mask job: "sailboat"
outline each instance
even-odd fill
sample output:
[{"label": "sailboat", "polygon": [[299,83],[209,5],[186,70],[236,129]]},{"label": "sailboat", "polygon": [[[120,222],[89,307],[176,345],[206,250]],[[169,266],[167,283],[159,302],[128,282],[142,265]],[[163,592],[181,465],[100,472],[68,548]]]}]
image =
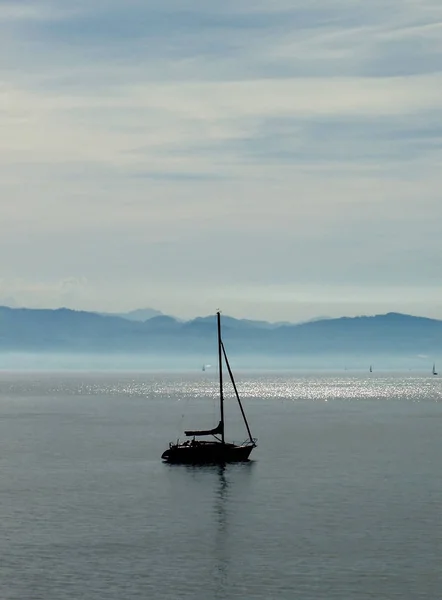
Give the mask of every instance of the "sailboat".
[{"label": "sailboat", "polygon": [[432,372],[433,375],[438,375],[437,371],[436,373],[435,363],[433,363],[433,367]]},{"label": "sailboat", "polygon": [[[168,448],[162,455],[162,459],[169,463],[184,464],[221,464],[248,461],[251,452],[256,446],[256,441],[252,436],[248,422],[239,396],[221,336],[221,318],[219,310],[216,314],[217,318],[218,350],[219,375],[220,423],[213,429],[205,430],[193,430],[185,431],[185,436],[194,438],[190,441],[170,443]],[[248,439],[240,445],[225,441],[224,414],[223,373],[223,362],[225,363],[240,409],[248,435]],[[196,437],[212,436],[213,439],[205,440],[197,440]]]},{"label": "sailboat", "polygon": [[372,365],[370,365],[369,372],[372,373],[373,372]]}]

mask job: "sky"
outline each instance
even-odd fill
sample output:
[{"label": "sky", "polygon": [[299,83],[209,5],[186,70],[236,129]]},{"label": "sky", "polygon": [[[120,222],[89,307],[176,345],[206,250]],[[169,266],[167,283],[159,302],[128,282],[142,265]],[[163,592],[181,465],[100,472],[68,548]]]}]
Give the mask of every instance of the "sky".
[{"label": "sky", "polygon": [[226,0],[220,4],[193,0],[8,0],[0,0],[0,303],[14,306],[57,307],[118,312],[149,306],[186,319],[217,310],[239,317],[298,321],[314,317],[404,312],[442,318],[442,3],[438,0],[267,0]]}]

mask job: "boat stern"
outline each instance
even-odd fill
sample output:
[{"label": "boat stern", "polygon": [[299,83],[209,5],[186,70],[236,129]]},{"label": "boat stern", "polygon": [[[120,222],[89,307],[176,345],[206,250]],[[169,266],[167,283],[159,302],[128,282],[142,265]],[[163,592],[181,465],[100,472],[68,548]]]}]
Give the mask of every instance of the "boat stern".
[{"label": "boat stern", "polygon": [[169,460],[170,456],[170,449],[163,452],[163,454],[161,456],[162,459],[165,460]]}]

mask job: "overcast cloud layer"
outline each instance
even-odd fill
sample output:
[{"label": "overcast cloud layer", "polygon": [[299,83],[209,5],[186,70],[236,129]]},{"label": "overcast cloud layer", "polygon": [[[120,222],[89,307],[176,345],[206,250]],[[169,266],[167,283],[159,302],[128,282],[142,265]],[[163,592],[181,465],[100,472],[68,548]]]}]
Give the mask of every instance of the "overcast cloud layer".
[{"label": "overcast cloud layer", "polygon": [[183,317],[215,311],[218,306],[231,315],[274,320],[384,312],[394,310],[442,317],[442,5],[439,0],[382,0],[252,1],[213,3],[178,0],[108,0],[104,1],[18,0],[0,3],[0,187],[2,214],[0,229],[0,302],[18,305],[79,308],[116,311],[149,306]]}]

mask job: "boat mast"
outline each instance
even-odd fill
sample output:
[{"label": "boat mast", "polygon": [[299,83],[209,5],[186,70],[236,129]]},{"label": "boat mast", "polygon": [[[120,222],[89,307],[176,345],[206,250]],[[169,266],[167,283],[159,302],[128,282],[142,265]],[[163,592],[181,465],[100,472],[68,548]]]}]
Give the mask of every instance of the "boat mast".
[{"label": "boat mast", "polygon": [[217,320],[218,342],[218,351],[219,373],[220,399],[220,409],[221,431],[221,441],[223,445],[225,443],[224,432],[224,410],[223,385],[222,362],[222,353],[221,330],[220,311],[217,311]]}]

